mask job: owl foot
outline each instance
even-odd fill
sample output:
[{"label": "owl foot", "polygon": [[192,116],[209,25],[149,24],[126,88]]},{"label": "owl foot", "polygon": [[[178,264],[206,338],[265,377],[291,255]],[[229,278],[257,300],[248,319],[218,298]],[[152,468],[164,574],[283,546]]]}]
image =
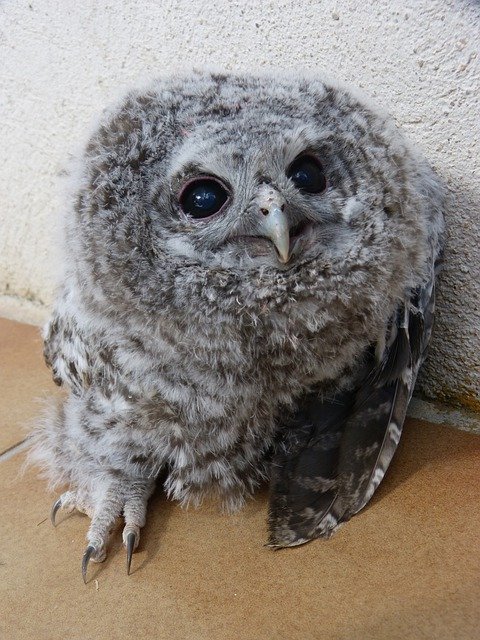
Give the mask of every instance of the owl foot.
[{"label": "owl foot", "polygon": [[102,562],[106,557],[106,550],[110,534],[116,522],[117,518],[123,515],[125,523],[122,536],[127,556],[127,574],[130,573],[133,552],[138,546],[140,539],[140,529],[144,526],[146,519],[147,502],[154,489],[154,480],[137,480],[126,486],[117,482],[113,482],[93,501],[85,498],[74,491],[66,491],[54,504],[51,511],[51,520],[54,527],[56,515],[60,508],[69,512],[75,509],[87,514],[91,518],[91,522],[87,535],[88,544],[83,555],[81,567],[83,581],[87,583],[87,572],[89,561]]}]

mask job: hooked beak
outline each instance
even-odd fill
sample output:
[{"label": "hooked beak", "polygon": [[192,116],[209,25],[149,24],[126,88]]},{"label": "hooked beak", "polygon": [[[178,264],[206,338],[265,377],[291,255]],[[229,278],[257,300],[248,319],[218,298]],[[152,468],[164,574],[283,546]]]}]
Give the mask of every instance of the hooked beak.
[{"label": "hooked beak", "polygon": [[267,208],[262,208],[261,213],[263,217],[260,226],[260,230],[264,236],[270,239],[277,249],[279,260],[284,264],[288,263],[290,255],[289,253],[290,241],[289,226],[287,217],[283,210],[276,204],[274,204]]},{"label": "hooked beak", "polygon": [[288,218],[284,211],[285,205],[285,199],[270,185],[262,185],[257,198],[258,214],[259,217],[257,231],[258,235],[264,236],[272,241],[277,250],[277,256],[280,262],[285,264],[289,261],[290,255],[290,228]]}]

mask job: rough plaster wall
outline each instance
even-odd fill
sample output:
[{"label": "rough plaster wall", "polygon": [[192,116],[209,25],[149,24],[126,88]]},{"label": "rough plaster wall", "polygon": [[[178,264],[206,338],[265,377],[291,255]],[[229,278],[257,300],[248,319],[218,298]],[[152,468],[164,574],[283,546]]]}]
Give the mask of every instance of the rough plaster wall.
[{"label": "rough plaster wall", "polygon": [[438,0],[346,0],[266,1],[230,0],[128,1],[14,0],[1,3],[0,82],[2,157],[0,229],[0,312],[26,320],[41,321],[52,298],[57,262],[56,236],[60,191],[58,178],[68,154],[82,137],[87,123],[120,90],[147,77],[171,69],[217,65],[228,69],[254,71],[261,67],[324,69],[363,88],[390,111],[412,140],[421,145],[449,186],[449,244],[445,270],[441,280],[437,331],[423,379],[424,390],[430,395],[480,408],[479,267],[478,229],[480,181],[478,166],[480,151],[478,102],[480,67],[480,7],[478,1]]}]

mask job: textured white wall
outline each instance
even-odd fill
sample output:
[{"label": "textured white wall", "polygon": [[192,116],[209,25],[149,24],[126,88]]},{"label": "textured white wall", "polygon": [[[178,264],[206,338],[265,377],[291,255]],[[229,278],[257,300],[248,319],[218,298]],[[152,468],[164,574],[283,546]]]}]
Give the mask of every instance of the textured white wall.
[{"label": "textured white wall", "polygon": [[53,293],[56,268],[59,192],[58,178],[68,154],[82,137],[91,117],[122,89],[145,78],[172,69],[211,66],[255,72],[260,67],[321,69],[363,88],[390,111],[412,140],[420,145],[451,188],[448,218],[450,237],[446,268],[441,282],[437,331],[423,383],[428,394],[480,408],[479,212],[480,176],[478,170],[480,147],[478,99],[480,94],[480,4],[473,0],[301,0],[256,1],[252,0],[81,0],[4,0],[0,6],[0,94],[1,122],[0,233],[0,313],[35,322],[44,318]]}]

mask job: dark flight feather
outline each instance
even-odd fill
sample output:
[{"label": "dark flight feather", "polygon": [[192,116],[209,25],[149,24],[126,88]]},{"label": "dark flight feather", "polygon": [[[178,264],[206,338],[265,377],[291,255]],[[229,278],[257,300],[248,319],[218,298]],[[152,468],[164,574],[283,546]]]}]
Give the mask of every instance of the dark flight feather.
[{"label": "dark flight feather", "polygon": [[430,279],[422,286],[415,290],[409,300],[398,309],[387,330],[386,345],[380,362],[375,358],[372,346],[365,355],[364,364],[357,383],[352,390],[340,392],[327,401],[312,392],[301,404],[301,408],[290,422],[280,430],[279,445],[273,458],[269,520],[270,530],[269,546],[276,547],[294,546],[316,538],[330,536],[342,522],[347,521],[367,504],[383,478],[398,445],[408,406],[419,369],[424,359],[432,330],[435,299],[434,282],[439,260],[432,269]]}]

